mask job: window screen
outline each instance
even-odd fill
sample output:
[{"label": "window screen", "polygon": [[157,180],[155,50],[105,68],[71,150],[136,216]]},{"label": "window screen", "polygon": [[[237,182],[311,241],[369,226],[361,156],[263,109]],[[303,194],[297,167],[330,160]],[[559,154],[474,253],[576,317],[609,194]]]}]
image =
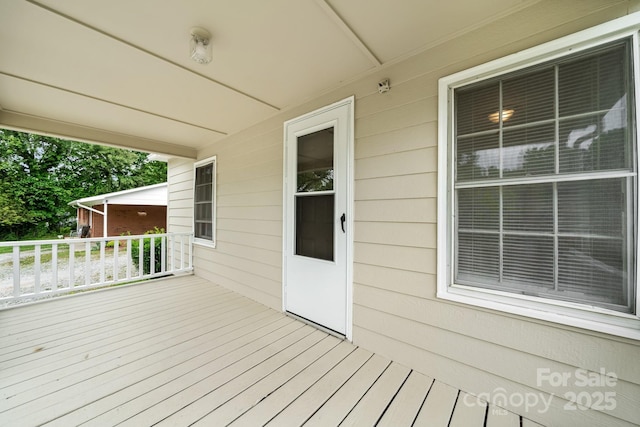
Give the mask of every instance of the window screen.
[{"label": "window screen", "polygon": [[454,282],[459,284],[599,306],[624,312],[634,312],[635,211],[636,177],[632,77],[631,40],[622,40],[590,51],[454,90],[454,219]]},{"label": "window screen", "polygon": [[194,198],[194,237],[213,241],[214,190],[215,168],[215,161],[198,167],[196,167],[195,175]]}]

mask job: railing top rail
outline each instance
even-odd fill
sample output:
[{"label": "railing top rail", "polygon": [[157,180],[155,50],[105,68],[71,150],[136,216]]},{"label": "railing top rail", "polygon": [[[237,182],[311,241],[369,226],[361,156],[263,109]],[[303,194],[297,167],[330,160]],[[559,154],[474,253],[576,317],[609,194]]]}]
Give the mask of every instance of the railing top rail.
[{"label": "railing top rail", "polygon": [[122,241],[131,240],[137,240],[141,238],[155,238],[171,236],[192,236],[193,233],[189,232],[169,232],[171,233],[135,235],[116,236],[81,238],[67,238],[59,239],[41,240],[19,241],[14,241],[0,242],[0,247],[28,246],[41,245],[64,244],[68,244],[87,243],[118,240]]}]

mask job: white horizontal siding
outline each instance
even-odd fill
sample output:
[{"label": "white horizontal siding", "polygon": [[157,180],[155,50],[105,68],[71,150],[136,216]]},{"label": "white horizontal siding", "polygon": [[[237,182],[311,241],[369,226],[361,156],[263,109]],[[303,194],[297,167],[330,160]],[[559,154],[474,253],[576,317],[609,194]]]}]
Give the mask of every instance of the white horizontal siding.
[{"label": "white horizontal siding", "polygon": [[193,161],[173,158],[168,161],[168,216],[167,227],[169,232],[191,232],[193,228]]},{"label": "white horizontal siding", "polygon": [[[559,2],[546,0],[501,20],[370,75],[204,149],[198,157],[218,156],[218,248],[196,248],[196,273],[274,308],[281,308],[281,249],[282,227],[283,121],[355,94],[355,121],[354,343],[394,359],[454,387],[477,395],[503,387],[507,393],[541,393],[546,398],[568,391],[537,384],[536,369],[547,367],[564,373],[578,368],[598,372],[602,367],[619,375],[615,411],[565,411],[565,399],[556,396],[548,413],[509,408],[543,424],[596,426],[640,424],[640,363],[640,343],[558,325],[447,302],[436,299],[437,80],[441,77],[623,15],[637,2],[592,0]],[[391,79],[391,92],[377,94],[377,82],[385,76]],[[189,187],[186,181],[175,180],[175,198]],[[176,222],[184,221],[186,204],[176,204]]]}]

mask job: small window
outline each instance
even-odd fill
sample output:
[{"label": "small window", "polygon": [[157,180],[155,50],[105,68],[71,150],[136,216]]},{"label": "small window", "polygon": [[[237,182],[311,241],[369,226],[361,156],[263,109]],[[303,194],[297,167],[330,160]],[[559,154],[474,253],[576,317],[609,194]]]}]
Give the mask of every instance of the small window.
[{"label": "small window", "polygon": [[[593,320],[589,327],[602,321],[639,330],[637,303],[637,167],[636,84],[634,80],[635,33],[622,38],[575,48],[568,47],[563,53],[548,52],[548,62],[541,58],[542,46],[527,67],[525,51],[518,57],[495,62],[497,68],[489,72],[491,64],[483,66],[480,76],[470,70],[441,80],[441,134],[441,176],[439,221],[444,238],[439,246],[439,297],[529,315],[536,309],[540,310],[536,316],[548,320],[567,319],[567,314],[583,319],[574,323],[581,327]],[[519,59],[512,69],[507,62]]]},{"label": "small window", "polygon": [[216,169],[216,158],[215,157],[196,163],[195,168],[194,197],[194,235],[196,242],[208,244],[212,245],[215,244],[215,191]]}]

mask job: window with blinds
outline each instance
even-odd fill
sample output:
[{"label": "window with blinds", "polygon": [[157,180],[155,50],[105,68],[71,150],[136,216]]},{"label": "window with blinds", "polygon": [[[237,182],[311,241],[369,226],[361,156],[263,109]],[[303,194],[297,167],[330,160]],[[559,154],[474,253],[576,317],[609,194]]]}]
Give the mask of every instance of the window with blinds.
[{"label": "window with blinds", "polygon": [[214,214],[215,210],[214,205],[215,171],[215,159],[211,159],[197,165],[195,169],[194,198],[194,238],[214,242]]},{"label": "window with blinds", "polygon": [[596,306],[626,313],[635,313],[636,203],[636,154],[632,41],[628,38],[477,83],[455,88],[452,93],[452,150],[449,164],[453,194],[449,217],[452,221],[452,279],[455,284]]}]

